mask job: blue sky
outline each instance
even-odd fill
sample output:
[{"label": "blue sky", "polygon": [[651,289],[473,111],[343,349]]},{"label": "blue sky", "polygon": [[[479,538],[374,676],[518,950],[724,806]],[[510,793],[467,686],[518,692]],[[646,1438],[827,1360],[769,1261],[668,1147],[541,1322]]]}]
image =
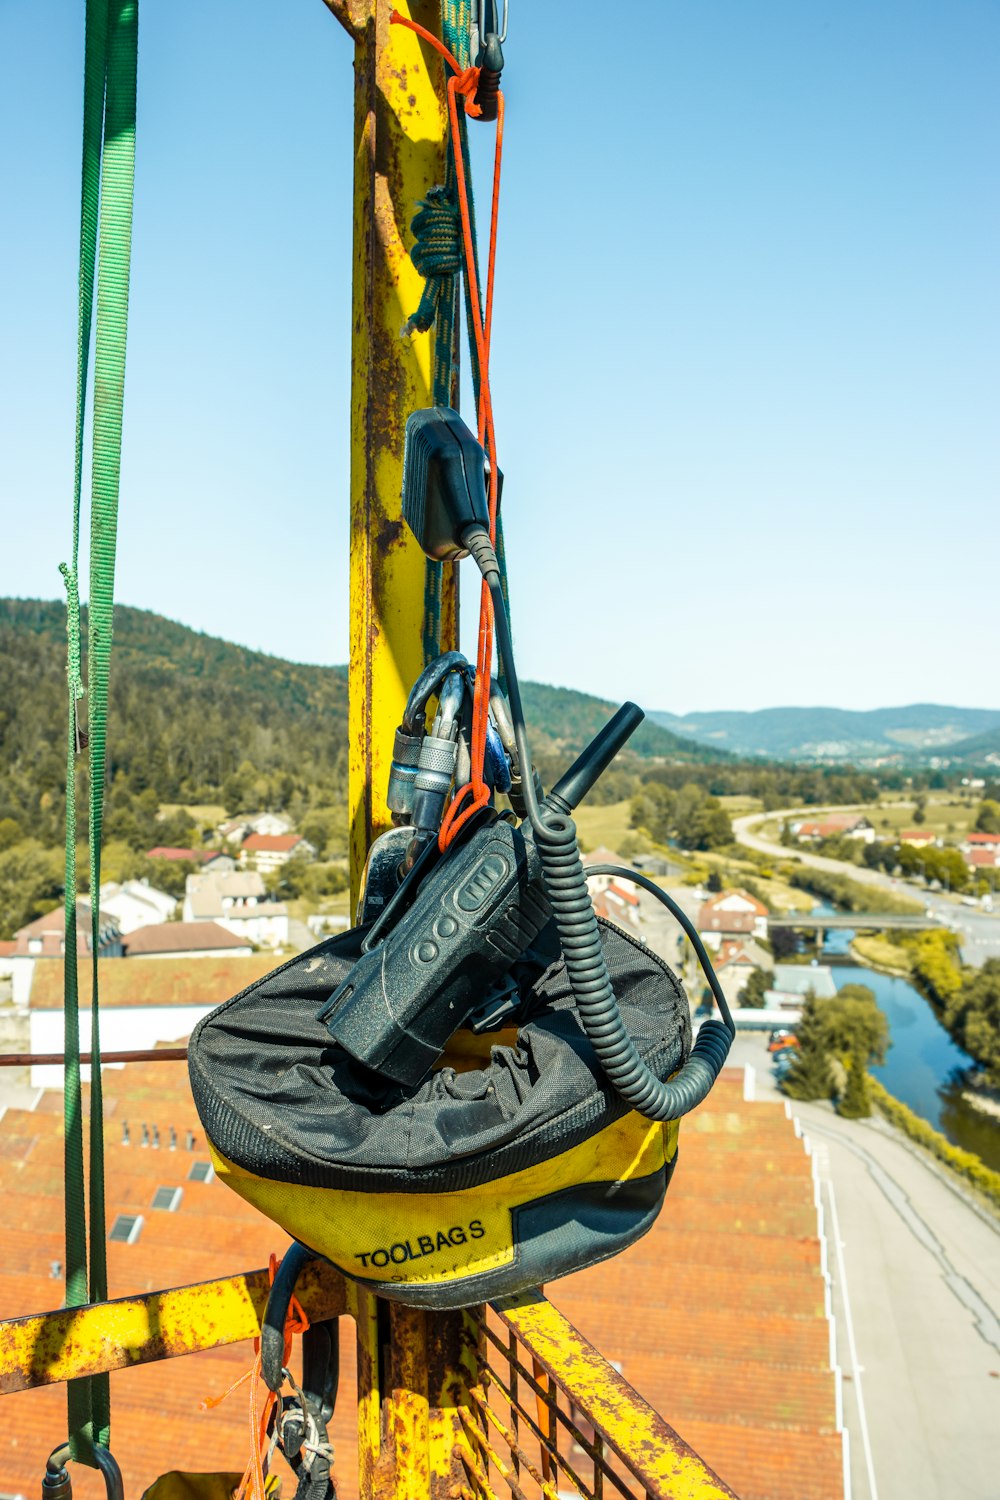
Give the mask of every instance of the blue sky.
[{"label": "blue sky", "polygon": [[[520,674],[676,712],[820,702],[856,709],[917,700],[998,706],[996,574],[1000,521],[998,203],[1000,8],[995,0],[713,0],[570,6],[512,0],[505,80],[508,112],[494,344],[494,386]],[[347,659],[347,513],[352,70],[350,45],[320,0],[142,0],[134,254],[117,596],[221,636],[302,661]],[[55,598],[70,530],[83,28],[83,0],[4,0],[0,8],[0,161],[7,221],[0,243],[0,504],[4,517],[0,593]],[[487,169],[485,126],[476,134],[478,165]]]}]

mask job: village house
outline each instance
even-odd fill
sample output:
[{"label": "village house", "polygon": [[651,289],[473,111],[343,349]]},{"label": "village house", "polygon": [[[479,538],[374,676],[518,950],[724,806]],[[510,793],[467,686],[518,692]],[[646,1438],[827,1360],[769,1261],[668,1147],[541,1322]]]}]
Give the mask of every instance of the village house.
[{"label": "village house", "polygon": [[[277,961],[273,955],[257,954],[247,957],[238,947],[206,957],[178,954],[170,964],[159,962],[156,956],[135,957],[122,964],[99,961],[100,1026],[102,1051],[144,1049],[185,1040],[199,1020],[224,1001],[270,971]],[[28,999],[29,1051],[36,1054],[59,1053],[63,1048],[63,963],[58,961],[38,965]],[[92,973],[90,965],[84,965],[79,974],[81,1052],[86,1056],[91,1044]],[[38,1064],[32,1068],[31,1086],[63,1087],[62,1065]],[[84,1063],[83,1079],[89,1079],[90,1068]]]},{"label": "village house", "polygon": [[788,1009],[800,1012],[807,996],[811,993],[817,1000],[833,999],[837,992],[832,970],[829,966],[817,965],[777,964],[773,970],[772,987],[765,992],[767,1008]]},{"label": "village house", "polygon": [[262,877],[255,870],[219,874],[192,874],[187,877],[183,914],[184,922],[205,921],[216,922],[234,935],[259,946],[280,947],[288,943],[288,910],[283,903],[269,901]]},{"label": "village house", "polygon": [[698,915],[697,928],[705,945],[717,951],[725,939],[741,939],[752,937],[766,941],[768,908],[744,890],[737,888],[722,892],[705,902]]},{"label": "village house", "polygon": [[842,837],[860,840],[869,844],[875,841],[876,835],[875,828],[867,818],[862,815],[850,814],[829,814],[818,820],[810,820],[791,824],[791,831],[800,842],[818,842],[825,839]]},{"label": "village house", "polygon": [[254,834],[269,836],[280,836],[293,832],[293,821],[286,816],[267,811],[263,811],[250,815],[239,816],[220,825],[216,831],[223,842],[239,845],[248,837]]},{"label": "village house", "polygon": [[122,934],[128,934],[143,926],[161,923],[171,919],[178,904],[175,898],[151,885],[148,881],[130,880],[122,883],[108,882],[100,886],[101,910],[116,918]]},{"label": "village house", "polygon": [[1000,845],[992,846],[988,845],[983,847],[974,847],[966,852],[963,857],[967,866],[974,871],[988,872],[1000,868]]},{"label": "village house", "polygon": [[912,829],[899,832],[898,839],[900,844],[918,848],[924,848],[939,845],[939,840],[932,831],[925,829]]},{"label": "village house", "polygon": [[[620,926],[638,927],[641,921],[639,892],[636,883],[623,876],[599,875],[588,877],[588,882],[597,915]],[[585,873],[590,867],[605,865],[624,866],[625,862],[620,855],[604,846],[599,847],[581,858]]]},{"label": "village house", "polygon": [[297,833],[279,835],[251,834],[242,844],[239,857],[241,866],[257,870],[263,874],[275,871],[292,859],[314,859],[317,851],[314,846]]},{"label": "village house", "polygon": [[[37,960],[61,959],[65,952],[65,912],[62,906],[28,923],[16,932],[12,951],[7,961],[12,980],[12,999],[15,1006],[25,1005],[31,989]],[[101,908],[100,912],[97,950],[99,958],[120,958],[123,954],[122,932],[116,919]],[[77,951],[81,962],[92,955],[92,920],[90,903],[84,898],[79,898],[76,905]]]},{"label": "village house", "polygon": [[968,854],[978,850],[987,850],[1000,851],[1000,833],[972,832],[967,835],[960,847],[963,854]]},{"label": "village house", "polygon": [[[627,866],[627,862],[618,854],[605,846],[601,846],[583,856],[581,861],[585,871],[592,866],[606,865]],[[604,875],[587,877],[591,893],[605,890],[614,883],[633,894],[637,891],[636,882],[615,876]]]},{"label": "village house", "polygon": [[233,956],[250,955],[254,952],[251,940],[234,935],[216,921],[197,921],[193,922],[172,922],[141,928],[129,936],[125,944],[126,958],[142,957],[164,959],[206,957],[217,956],[221,951]]},{"label": "village house", "polygon": [[770,954],[751,939],[739,940],[723,939],[713,966],[724,993],[731,1004],[737,1004],[751,973],[758,968],[770,970],[773,966],[773,960]]},{"label": "village house", "polygon": [[177,862],[186,862],[219,872],[226,870],[232,871],[236,868],[237,860],[230,852],[214,849],[196,849],[170,846],[157,846],[147,852],[146,858]]}]

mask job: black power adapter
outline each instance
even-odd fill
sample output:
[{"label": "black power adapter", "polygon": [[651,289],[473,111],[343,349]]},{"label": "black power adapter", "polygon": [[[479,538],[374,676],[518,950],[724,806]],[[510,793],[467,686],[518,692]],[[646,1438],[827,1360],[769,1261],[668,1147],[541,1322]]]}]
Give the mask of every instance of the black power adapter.
[{"label": "black power adapter", "polygon": [[402,515],[425,553],[437,561],[457,560],[469,555],[460,538],[470,526],[490,529],[486,479],[487,461],[484,450],[457,412],[448,407],[434,407],[413,412],[406,423],[402,489]]}]

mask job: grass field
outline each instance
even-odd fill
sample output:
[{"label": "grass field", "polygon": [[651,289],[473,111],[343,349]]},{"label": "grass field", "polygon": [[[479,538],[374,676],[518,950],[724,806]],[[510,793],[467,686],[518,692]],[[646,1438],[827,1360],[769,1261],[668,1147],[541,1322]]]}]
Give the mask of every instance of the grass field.
[{"label": "grass field", "polygon": [[958,843],[973,828],[978,808],[978,802],[959,801],[954,793],[931,794],[928,798],[924,812],[924,823],[918,826],[913,819],[917,807],[913,801],[884,802],[867,812],[880,839],[890,839],[898,835],[901,830],[920,827],[951,843]]},{"label": "grass field", "polygon": [[863,934],[856,937],[851,944],[851,951],[859,958],[877,968],[898,974],[907,975],[911,972],[912,962],[908,952],[879,934]]},{"label": "grass field", "polygon": [[573,812],[582,852],[588,852],[602,845],[616,852],[621,852],[620,845],[628,837],[636,852],[644,852],[651,847],[649,840],[630,827],[631,805],[629,799],[620,802],[600,805],[584,803]]},{"label": "grass field", "polygon": [[160,805],[159,812],[160,818],[165,818],[175,814],[179,811],[185,811],[197,824],[209,824],[216,826],[224,821],[227,815],[226,809],[222,805],[206,804],[187,804],[168,803]]},{"label": "grass field", "polygon": [[[959,844],[974,826],[979,804],[977,799],[961,800],[955,791],[928,794],[922,825],[915,821],[917,806],[914,799],[885,800],[877,805],[815,809],[818,820],[826,813],[855,812],[869,818],[880,841],[894,842],[902,831],[919,827],[931,832],[947,844]],[[761,837],[777,840],[780,836],[781,828],[779,821],[769,819],[757,827]]]},{"label": "grass field", "polygon": [[735,817],[757,812],[762,810],[763,804],[760,798],[747,795],[723,795],[717,799],[731,817]]}]

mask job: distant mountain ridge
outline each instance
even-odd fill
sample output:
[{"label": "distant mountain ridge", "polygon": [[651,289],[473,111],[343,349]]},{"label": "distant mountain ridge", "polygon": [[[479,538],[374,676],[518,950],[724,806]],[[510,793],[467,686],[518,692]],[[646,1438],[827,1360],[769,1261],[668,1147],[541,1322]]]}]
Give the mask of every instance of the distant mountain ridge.
[{"label": "distant mountain ridge", "polygon": [[1000,709],[992,710],[929,704],[918,704],[859,712],[827,707],[781,707],[750,712],[722,711],[676,715],[656,710],[648,716],[673,733],[733,754],[788,760],[879,760],[891,757],[907,761],[924,761],[933,758],[964,760],[1000,748]]}]

